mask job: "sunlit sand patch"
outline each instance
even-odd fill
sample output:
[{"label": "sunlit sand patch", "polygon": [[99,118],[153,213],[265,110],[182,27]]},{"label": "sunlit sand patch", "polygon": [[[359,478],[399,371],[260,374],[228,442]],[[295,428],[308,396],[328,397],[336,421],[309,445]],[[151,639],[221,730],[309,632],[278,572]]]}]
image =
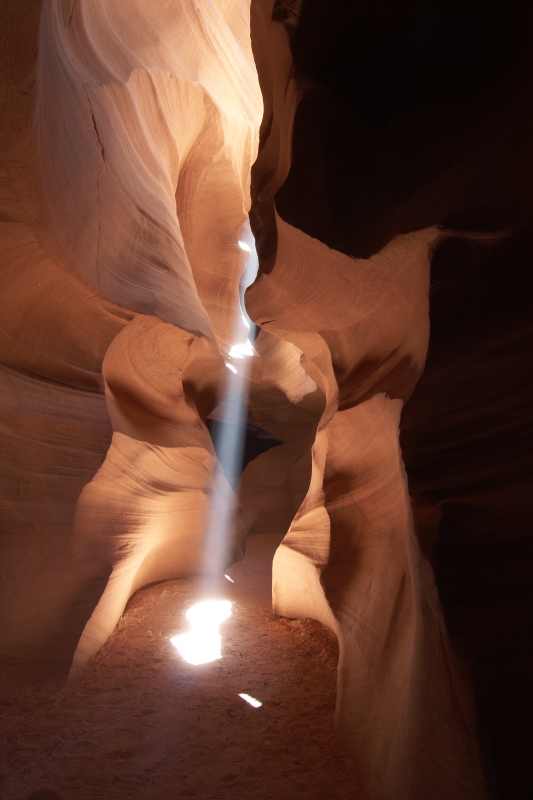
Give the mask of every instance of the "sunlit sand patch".
[{"label": "sunlit sand patch", "polygon": [[193,665],[205,664],[221,658],[221,637],[219,628],[220,624],[230,616],[232,603],[228,600],[205,600],[194,605],[185,613],[192,630],[174,637],[170,640],[185,661]]},{"label": "sunlit sand patch", "polygon": [[239,693],[239,697],[240,697],[248,703],[255,708],[258,708],[262,706],[261,702],[255,698],[251,696],[246,693]]}]

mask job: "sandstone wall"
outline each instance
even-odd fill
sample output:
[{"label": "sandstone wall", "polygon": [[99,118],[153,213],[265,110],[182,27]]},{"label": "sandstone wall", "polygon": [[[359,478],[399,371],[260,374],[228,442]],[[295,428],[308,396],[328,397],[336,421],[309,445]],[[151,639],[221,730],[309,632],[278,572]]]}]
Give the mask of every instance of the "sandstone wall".
[{"label": "sandstone wall", "polygon": [[[356,762],[368,798],[401,800],[530,796],[531,569],[531,319],[532,97],[531,12],[526,2],[345,2],[245,0],[122,3],[118,0],[8,2],[4,24],[0,199],[1,268],[0,389],[2,487],[0,672],[4,688],[66,676],[102,646],[137,587],[170,577],[217,571],[240,556],[245,532],[287,531],[274,560],[273,604],[277,614],[315,617],[339,637],[337,727]],[[250,462],[239,481],[239,514],[223,547],[211,548],[205,528],[220,499],[211,492],[219,467],[206,421],[225,390],[230,347],[247,334],[238,304],[246,258],[237,243],[249,210],[259,258],[259,276],[246,294],[247,311],[259,327],[248,410],[254,422],[282,443]]]},{"label": "sandstone wall", "polygon": [[256,154],[262,103],[250,46],[247,3],[103,3],[48,0],[40,4],[9,4],[6,21],[5,82],[3,87],[2,180],[2,426],[3,496],[1,669],[6,686],[67,675],[73,661],[77,667],[107,639],[135,588],[167,577],[220,569],[219,561],[232,562],[240,552],[241,538],[236,527],[219,557],[204,552],[206,520],[218,498],[210,496],[216,457],[205,421],[224,388],[229,348],[246,331],[239,312],[239,283],[246,259],[237,242],[249,205],[250,169]]}]

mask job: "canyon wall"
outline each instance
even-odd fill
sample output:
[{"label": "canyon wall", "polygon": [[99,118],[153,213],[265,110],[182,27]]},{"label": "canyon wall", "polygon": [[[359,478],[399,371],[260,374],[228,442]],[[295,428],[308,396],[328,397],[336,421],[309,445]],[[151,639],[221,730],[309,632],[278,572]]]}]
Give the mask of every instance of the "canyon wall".
[{"label": "canyon wall", "polygon": [[250,170],[256,154],[262,103],[249,38],[249,9],[246,3],[121,4],[47,0],[44,4],[13,4],[9,9],[5,58],[2,206],[2,447],[3,473],[1,670],[6,686],[65,676],[99,648],[113,629],[132,593],[140,586],[169,577],[216,571],[242,554],[242,535],[235,526],[218,554],[206,546],[206,522],[219,501],[210,491],[217,462],[206,420],[225,386],[230,347],[248,334],[239,310],[239,281],[247,259],[237,242],[249,207]]},{"label": "canyon wall", "polygon": [[[319,619],[340,639],[336,728],[356,762],[366,798],[400,800],[529,796],[531,625],[531,318],[532,98],[531,15],[526,3],[391,2],[275,2],[271,0],[161,3],[29,1],[9,4],[4,24],[0,199],[2,486],[0,671],[5,688],[68,676],[104,643],[136,588],[164,578],[217,571],[241,556],[246,532],[286,531],[274,560],[273,605],[278,614]],[[206,525],[222,500],[211,491],[219,466],[207,424],[228,382],[231,346],[248,335],[238,304],[246,257],[237,242],[249,210],[259,258],[259,275],[246,294],[247,311],[258,326],[248,414],[279,443],[247,464],[238,487],[240,505],[227,541],[212,549]]]},{"label": "canyon wall", "polygon": [[302,364],[324,395],[313,448],[311,486],[274,560],[274,608],[281,614],[316,617],[336,631],[340,643],[337,724],[353,752],[369,797],[526,797],[530,791],[531,694],[526,673],[531,667],[531,492],[531,306],[530,235],[532,199],[531,123],[532,107],[531,12],[525,3],[492,3],[466,8],[456,3],[331,3],[326,14],[319,0],[298,3],[252,4],[252,38],[265,104],[259,156],[253,170],[251,218],[260,256],[261,274],[246,295],[249,311],[262,327],[302,349]]}]

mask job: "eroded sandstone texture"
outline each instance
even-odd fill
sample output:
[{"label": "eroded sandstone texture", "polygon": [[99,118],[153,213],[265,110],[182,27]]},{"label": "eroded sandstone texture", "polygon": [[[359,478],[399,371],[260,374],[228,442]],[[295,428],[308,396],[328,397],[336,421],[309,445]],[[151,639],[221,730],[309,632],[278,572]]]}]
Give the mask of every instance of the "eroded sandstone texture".
[{"label": "eroded sandstone texture", "polygon": [[[262,105],[250,44],[248,4],[64,2],[53,0],[42,5],[11,4],[8,18],[4,104],[2,211],[2,402],[3,518],[2,585],[2,671],[7,684],[65,675],[101,646],[117,622],[130,595],[141,585],[167,577],[220,568],[205,542],[206,520],[218,498],[210,496],[216,457],[205,421],[226,381],[224,361],[232,344],[245,334],[239,308],[239,280],[246,260],[237,242],[249,205],[250,169],[256,153]],[[221,557],[226,564],[236,558],[241,545],[236,530]]]},{"label": "eroded sandstone texture", "polygon": [[[145,2],[49,0],[8,6],[1,199],[2,257],[2,593],[1,670],[6,686],[59,676],[80,665],[106,641],[132,592],[151,581],[217,569],[238,557],[242,532],[288,531],[274,559],[273,600],[277,614],[316,618],[332,628],[340,639],[337,722],[370,800],[438,800],[530,796],[532,622],[531,467],[531,315],[532,101],[531,12],[526,2],[328,2]],[[219,500],[210,493],[217,462],[206,422],[226,384],[229,348],[243,332],[238,311],[239,283],[245,260],[236,243],[250,206],[261,272],[246,294],[247,311],[259,326],[248,408],[255,423],[282,443],[249,462],[239,483],[240,513],[224,552],[210,552],[205,523]]]},{"label": "eroded sandstone texture", "polygon": [[[305,367],[324,395],[323,410],[314,444],[311,486],[274,561],[274,604],[279,613],[316,616],[337,631],[340,642],[338,724],[351,743],[371,797],[529,796],[531,743],[530,636],[532,614],[531,481],[531,275],[529,268],[531,211],[531,16],[526,4],[384,3],[332,3],[326,15],[319,0],[275,4],[271,22],[265,9],[252,16],[252,35],[265,103],[260,153],[254,169],[252,218],[264,270],[248,294],[248,307],[264,328],[302,348]],[[286,158],[287,130],[293,130],[290,170]],[[275,64],[260,55],[277,47],[281,54]]]}]

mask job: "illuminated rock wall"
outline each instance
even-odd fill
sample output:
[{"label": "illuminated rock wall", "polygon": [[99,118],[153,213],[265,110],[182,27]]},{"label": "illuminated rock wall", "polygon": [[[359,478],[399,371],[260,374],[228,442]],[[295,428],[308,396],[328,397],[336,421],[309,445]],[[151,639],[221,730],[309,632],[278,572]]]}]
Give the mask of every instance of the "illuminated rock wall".
[{"label": "illuminated rock wall", "polygon": [[[217,461],[205,422],[223,388],[229,347],[247,334],[239,310],[239,281],[246,259],[237,242],[249,207],[250,169],[256,154],[262,105],[250,44],[248,3],[138,3],[45,1],[40,9],[23,3],[9,8],[5,61],[2,208],[2,460],[3,464],[1,588],[2,598],[1,670],[6,685],[65,675],[99,648],[116,624],[130,595],[138,586],[168,577],[212,570],[217,559],[204,547],[213,472]],[[234,529],[221,558],[227,562],[237,558],[242,543]]]},{"label": "illuminated rock wall", "polygon": [[8,5],[3,63],[0,204],[1,263],[0,390],[1,437],[0,670],[4,687],[65,676],[98,649],[113,629],[131,593],[151,581],[216,569],[206,536],[216,458],[206,421],[229,377],[224,362],[235,339],[246,336],[237,304],[245,257],[236,244],[249,208],[260,261],[260,276],[246,294],[247,311],[261,328],[255,345],[263,366],[252,375],[249,411],[257,424],[282,442],[249,463],[240,480],[241,514],[221,557],[229,563],[241,553],[240,531],[288,531],[274,561],[273,609],[288,616],[317,618],[336,631],[340,644],[337,721],[370,800],[440,800],[529,795],[528,749],[532,547],[531,534],[531,219],[532,195],[530,10],[518,0],[482,4],[351,3],[342,0],[293,2],[223,0],[145,3],[114,0],[30,0]]}]

